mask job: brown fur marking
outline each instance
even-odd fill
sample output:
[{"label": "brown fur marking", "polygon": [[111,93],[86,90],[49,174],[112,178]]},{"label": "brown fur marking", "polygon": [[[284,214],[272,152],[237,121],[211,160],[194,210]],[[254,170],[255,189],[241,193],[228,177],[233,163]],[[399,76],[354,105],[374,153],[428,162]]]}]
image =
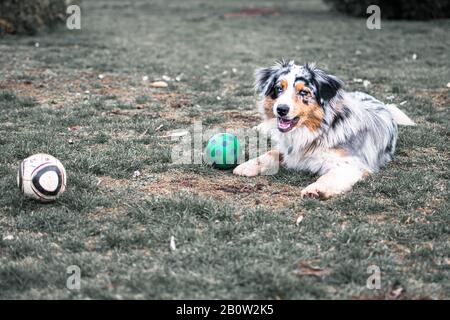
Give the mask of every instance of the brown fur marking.
[{"label": "brown fur marking", "polygon": [[331,152],[341,157],[345,157],[349,155],[347,151],[345,149],[337,147],[337,148],[330,149]]},{"label": "brown fur marking", "polygon": [[294,105],[294,114],[300,118],[299,122],[296,126],[298,127],[304,125],[311,131],[316,131],[320,126],[322,122],[324,116],[324,112],[320,106],[315,100],[310,97],[305,98],[309,100],[307,104],[303,102],[301,97],[296,95],[293,97]]}]

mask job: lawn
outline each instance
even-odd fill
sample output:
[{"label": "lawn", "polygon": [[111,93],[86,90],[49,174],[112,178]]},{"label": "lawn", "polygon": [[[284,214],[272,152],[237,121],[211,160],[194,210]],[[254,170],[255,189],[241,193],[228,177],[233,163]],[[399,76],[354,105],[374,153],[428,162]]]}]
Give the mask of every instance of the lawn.
[{"label": "lawn", "polygon": [[[3,37],[0,44],[0,298],[39,299],[71,298],[230,299],[428,299],[450,299],[449,111],[450,99],[449,19],[426,22],[382,21],[382,30],[368,30],[364,19],[351,18],[330,12],[320,1],[206,1],[143,1],[84,1],[81,30],[60,29],[33,37]],[[278,175],[244,178],[203,165],[171,165],[171,130],[188,128],[199,120],[207,128],[249,128],[258,124],[252,74],[257,67],[266,66],[281,58],[291,58],[300,63],[312,61],[342,78],[348,90],[363,90],[386,102],[398,104],[418,125],[400,128],[396,157],[386,168],[356,185],[351,193],[326,201],[300,198],[300,190],[316,178],[306,173],[282,170]],[[43,205],[23,197],[16,186],[16,168],[22,159],[37,152],[51,153],[62,161],[68,173],[68,190],[57,202]],[[81,268],[81,290],[66,289],[67,267],[74,264]],[[367,289],[367,268],[373,264],[381,268],[381,290]],[[271,9],[262,15],[233,15],[252,5]],[[166,80],[168,88],[152,88],[151,81]],[[177,248],[170,247],[171,237]]]}]

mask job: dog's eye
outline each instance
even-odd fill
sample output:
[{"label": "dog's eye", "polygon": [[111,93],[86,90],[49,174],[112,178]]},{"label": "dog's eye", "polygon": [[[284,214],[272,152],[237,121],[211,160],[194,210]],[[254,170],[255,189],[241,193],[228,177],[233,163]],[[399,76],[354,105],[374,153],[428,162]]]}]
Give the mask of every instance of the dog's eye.
[{"label": "dog's eye", "polygon": [[308,91],[304,90],[300,90],[298,93],[298,95],[304,97],[308,95]]},{"label": "dog's eye", "polygon": [[276,86],[275,89],[276,93],[279,94],[283,92],[283,88],[280,86]]}]

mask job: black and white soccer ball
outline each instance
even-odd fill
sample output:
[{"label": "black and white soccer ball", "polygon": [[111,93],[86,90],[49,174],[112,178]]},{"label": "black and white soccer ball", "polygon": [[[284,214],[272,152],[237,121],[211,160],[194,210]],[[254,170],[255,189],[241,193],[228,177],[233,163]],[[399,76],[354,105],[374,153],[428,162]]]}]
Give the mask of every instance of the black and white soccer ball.
[{"label": "black and white soccer ball", "polygon": [[17,180],[18,185],[23,194],[27,196],[43,202],[50,202],[55,200],[65,191],[66,185],[66,172],[64,167],[59,160],[52,156],[47,154],[35,154],[22,161],[18,169]]}]

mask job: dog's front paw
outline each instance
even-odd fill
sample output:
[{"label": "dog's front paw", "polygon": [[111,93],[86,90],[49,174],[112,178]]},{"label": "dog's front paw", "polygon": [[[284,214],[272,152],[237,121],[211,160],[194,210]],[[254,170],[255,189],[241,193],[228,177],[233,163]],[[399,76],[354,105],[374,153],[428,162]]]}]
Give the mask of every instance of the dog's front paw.
[{"label": "dog's front paw", "polygon": [[337,194],[325,186],[319,183],[316,182],[311,184],[304,188],[301,192],[301,197],[303,198],[307,197],[312,198],[323,199],[327,199]]},{"label": "dog's front paw", "polygon": [[258,161],[252,160],[250,160],[238,166],[233,170],[233,174],[243,176],[251,177],[260,174],[260,167],[257,162]]}]

